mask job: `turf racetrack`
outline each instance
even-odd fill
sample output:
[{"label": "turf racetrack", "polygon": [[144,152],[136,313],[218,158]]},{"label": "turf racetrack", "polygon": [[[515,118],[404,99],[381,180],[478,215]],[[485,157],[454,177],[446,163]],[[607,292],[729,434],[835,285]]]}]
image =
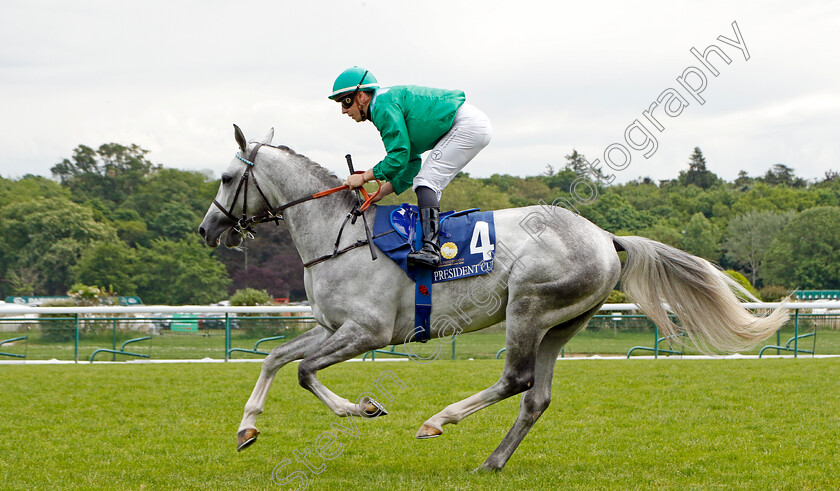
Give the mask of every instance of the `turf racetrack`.
[{"label": "turf racetrack", "polygon": [[[307,489],[499,489],[534,490],[567,488],[584,489],[836,489],[840,484],[840,393],[840,359],[766,359],[762,360],[579,360],[558,362],[551,405],[501,473],[471,473],[501,441],[516,417],[519,395],[445,428],[441,438],[417,441],[412,437],[424,420],[447,405],[490,385],[499,377],[502,360],[366,363],[345,363],[322,372],[321,379],[338,394],[354,400],[363,392],[377,392],[373,384],[385,370],[392,370],[406,386],[387,385],[394,401],[381,397],[390,414],[373,420],[339,419],[297,384],[296,363],[280,370],[258,424],[262,433],[255,445],[241,453],[235,452],[235,434],[242,410],[258,374],[258,363],[144,365],[136,364],[1,366],[0,410],[3,436],[0,446],[0,489],[296,489],[306,481]],[[344,425],[343,433],[333,423]]]}]

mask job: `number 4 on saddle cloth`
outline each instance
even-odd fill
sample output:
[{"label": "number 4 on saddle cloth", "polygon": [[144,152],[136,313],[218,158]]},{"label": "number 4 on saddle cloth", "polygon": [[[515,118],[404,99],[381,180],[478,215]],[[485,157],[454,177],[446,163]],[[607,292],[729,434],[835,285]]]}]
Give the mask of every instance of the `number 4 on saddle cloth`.
[{"label": "number 4 on saddle cloth", "polygon": [[[477,208],[458,212],[451,211],[440,214],[441,229],[439,241],[442,261],[437,269],[419,268],[407,268],[407,256],[412,250],[422,247],[422,232],[419,221],[419,210],[415,205],[403,204],[399,206],[378,206],[373,231],[375,245],[387,256],[399,265],[416,284],[415,301],[415,331],[413,340],[424,342],[430,339],[431,284],[489,273],[494,269],[495,229],[492,211],[481,212]],[[397,233],[387,233],[393,230]]]}]

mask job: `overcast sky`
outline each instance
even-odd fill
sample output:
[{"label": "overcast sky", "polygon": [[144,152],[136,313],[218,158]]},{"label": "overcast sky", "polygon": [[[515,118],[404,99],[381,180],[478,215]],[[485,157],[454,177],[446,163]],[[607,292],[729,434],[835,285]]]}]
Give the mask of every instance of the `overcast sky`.
[{"label": "overcast sky", "polygon": [[[0,177],[17,178],[29,173],[50,176],[50,168],[81,144],[96,147],[104,143],[136,144],[150,151],[148,159],[163,166],[221,173],[236,150],[231,124],[237,123],[249,138],[260,138],[273,126],[276,144],[285,144],[343,176],[346,171],[343,155],[352,153],[357,169],[370,167],[385,155],[377,130],[371,123],[356,123],[341,114],[339,106],[326,98],[338,73],[355,64],[370,69],[383,85],[412,84],[465,90],[468,101],[485,111],[494,125],[493,141],[465,170],[476,178],[502,173],[524,176],[542,173],[547,163],[561,168],[572,149],[604,162],[604,151],[616,142],[626,149],[631,162],[623,162],[621,149],[608,153],[624,169],[612,172],[622,181],[648,176],[658,180],[676,177],[696,145],[703,150],[710,170],[731,181],[742,168],[755,177],[779,162],[795,169],[798,176],[813,179],[840,165],[840,2],[821,1],[573,2],[540,1],[434,0],[403,2],[378,0],[336,1],[86,1],[0,0]],[[637,119],[657,142],[637,151],[625,139],[625,130]],[[681,94],[687,104],[675,117],[652,105],[669,88]],[[720,73],[715,77],[689,50],[705,51],[713,43],[732,61],[728,64],[712,52],[708,60]],[[706,78],[701,104],[676,80],[688,69],[686,82],[696,87],[703,82],[692,66]],[[739,29],[744,49],[717,39],[738,40],[733,21]],[[638,145],[646,137],[639,128],[630,134]],[[662,126],[660,130],[642,113],[646,111]]]}]

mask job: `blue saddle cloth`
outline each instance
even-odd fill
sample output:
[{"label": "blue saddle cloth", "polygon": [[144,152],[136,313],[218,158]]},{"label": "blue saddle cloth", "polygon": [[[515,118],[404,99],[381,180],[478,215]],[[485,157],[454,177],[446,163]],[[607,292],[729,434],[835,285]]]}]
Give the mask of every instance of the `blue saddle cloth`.
[{"label": "blue saddle cloth", "polygon": [[[492,211],[482,212],[476,209],[457,212],[451,211],[440,214],[441,228],[439,243],[441,247],[442,263],[433,273],[432,283],[447,281],[492,272],[495,247],[495,229]],[[391,230],[397,231],[373,239],[375,245],[386,255],[400,266],[412,280],[416,280],[415,271],[407,269],[407,256],[412,251],[411,240],[418,247],[422,232],[419,222],[419,210],[415,205],[403,204],[377,207],[372,235],[376,236]]]}]

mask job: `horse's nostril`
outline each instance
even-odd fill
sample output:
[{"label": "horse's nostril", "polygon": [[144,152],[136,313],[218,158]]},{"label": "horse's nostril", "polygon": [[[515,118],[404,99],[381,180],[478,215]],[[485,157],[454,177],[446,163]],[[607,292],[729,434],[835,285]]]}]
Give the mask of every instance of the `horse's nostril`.
[{"label": "horse's nostril", "polygon": [[205,227],[200,227],[198,231],[198,232],[204,239],[206,236],[206,232],[204,228]]}]

